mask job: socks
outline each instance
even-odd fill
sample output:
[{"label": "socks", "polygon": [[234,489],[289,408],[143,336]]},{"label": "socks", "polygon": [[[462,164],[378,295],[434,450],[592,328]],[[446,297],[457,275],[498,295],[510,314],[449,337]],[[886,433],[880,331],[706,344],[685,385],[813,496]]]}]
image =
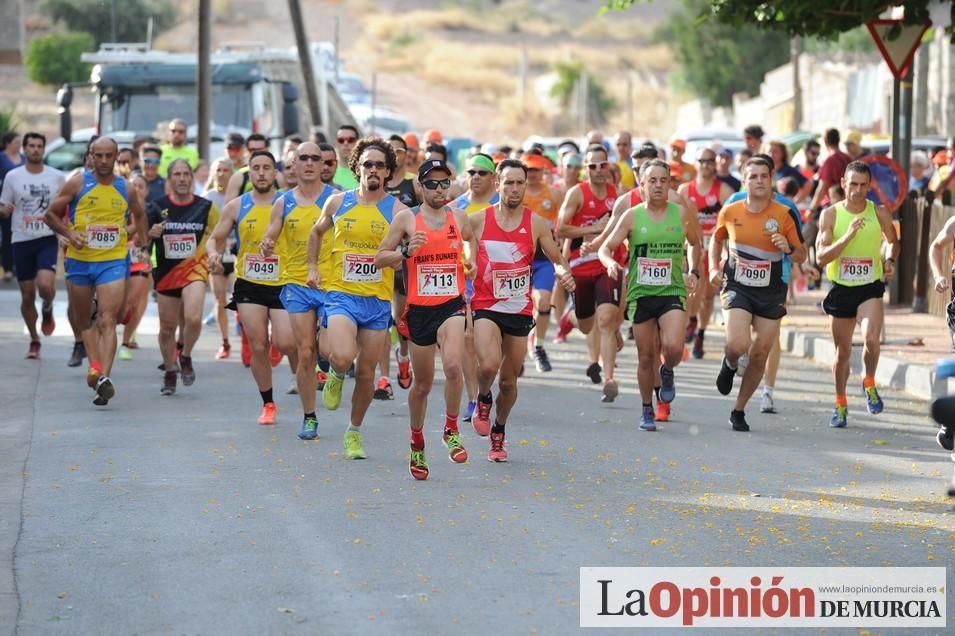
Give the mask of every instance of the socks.
[{"label": "socks", "polygon": [[659,395],[661,387],[660,386],[656,386],[655,388],[654,386],[654,393],[658,402],[660,401],[660,395]]},{"label": "socks", "polygon": [[495,419],[494,423],[491,429],[491,434],[504,434],[505,430],[505,425],[501,424]]},{"label": "socks", "polygon": [[360,427],[350,424],[347,430],[350,432],[354,431],[355,432],[360,432]]},{"label": "socks", "polygon": [[445,427],[445,432],[457,433],[459,432],[458,427],[458,415],[446,414]]},{"label": "socks", "polygon": [[90,369],[94,369],[98,372],[102,373],[102,367],[100,362],[96,360],[90,359],[89,364]]},{"label": "socks", "polygon": [[329,373],[330,369],[330,365],[328,360],[319,356],[317,364],[320,370],[325,373]]},{"label": "socks", "polygon": [[864,388],[874,387],[876,384],[874,376],[868,376],[868,375],[864,377],[863,384]]},{"label": "socks", "polygon": [[705,337],[705,329],[699,329],[697,332],[697,336],[702,339]]},{"label": "socks", "polygon": [[419,431],[411,430],[411,444],[412,448],[416,450],[420,450],[424,449],[425,445],[423,430],[417,430]]},{"label": "socks", "polygon": [[835,402],[836,406],[847,407],[847,395],[836,395]]},{"label": "socks", "polygon": [[763,389],[763,394],[766,395],[772,396],[774,387],[768,386],[769,385],[764,385],[762,389]]},{"label": "socks", "polygon": [[273,391],[271,387],[265,391],[260,391],[260,395],[263,401],[263,404],[268,404],[266,403],[274,402],[273,395]]},{"label": "socks", "polygon": [[315,412],[314,411],[309,413],[304,413],[304,415],[303,419],[312,419],[317,420],[317,417]]},{"label": "socks", "polygon": [[478,401],[482,403],[488,404],[493,402],[492,392],[488,390],[487,394],[478,394]]}]

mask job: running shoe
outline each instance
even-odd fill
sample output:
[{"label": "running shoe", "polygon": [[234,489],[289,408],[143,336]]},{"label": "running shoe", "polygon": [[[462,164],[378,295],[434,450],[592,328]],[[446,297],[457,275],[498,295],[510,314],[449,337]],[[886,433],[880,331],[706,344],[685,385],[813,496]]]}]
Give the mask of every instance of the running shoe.
[{"label": "running shoe", "polygon": [[951,451],[955,450],[955,427],[950,427],[942,426],[937,434],[937,443],[943,450]]},{"label": "running shoe", "polygon": [[362,445],[362,437],[360,431],[347,430],[344,435],[344,448],[347,459],[366,459],[367,457]]},{"label": "running shoe", "polygon": [[317,428],[318,423],[316,418],[305,418],[303,421],[302,428],[298,436],[299,439],[306,440],[314,440],[318,437]]},{"label": "running shoe", "polygon": [[247,368],[251,367],[252,355],[252,350],[241,323],[238,323],[238,327],[240,335],[241,347],[241,355],[240,355],[242,364]]},{"label": "running shoe", "polygon": [[29,345],[28,351],[25,357],[27,359],[40,359],[40,351],[41,345],[40,341],[31,341]]},{"label": "running shoe", "polygon": [[138,343],[135,339],[131,338],[126,344],[127,348],[131,350],[135,350],[139,349]]},{"label": "running shoe", "polygon": [[113,398],[115,394],[115,388],[110,378],[102,375],[96,380],[95,391],[98,397],[108,401]]},{"label": "running shoe", "polygon": [[716,381],[716,386],[719,392],[723,395],[728,395],[732,391],[734,378],[738,370],[731,369],[728,365],[728,363],[724,355],[722,362]]},{"label": "running shoe", "polygon": [[281,363],[283,356],[282,352],[273,344],[270,344],[270,363],[273,369],[275,368]]},{"label": "running shoe", "polygon": [[603,393],[601,398],[601,402],[606,403],[611,403],[615,401],[615,399],[619,393],[619,388],[617,382],[613,379],[607,379],[603,386]]},{"label": "running shoe", "polygon": [[350,366],[346,373],[346,377],[352,379],[356,378],[355,377],[355,366],[354,361]]},{"label": "running shoe", "polygon": [[473,416],[471,422],[474,430],[476,434],[482,437],[488,437],[491,425],[490,420],[490,413],[493,402],[493,400],[485,402],[479,398],[476,412]]},{"label": "running shoe", "polygon": [[85,345],[81,342],[75,342],[73,348],[71,355],[67,363],[68,367],[77,367],[81,365],[83,360],[86,356]]},{"label": "running shoe", "polygon": [[882,412],[884,407],[884,404],[875,386],[870,387],[864,387],[864,392],[866,400],[866,404],[869,414],[878,414]]},{"label": "running shoe", "polygon": [[829,425],[829,426],[835,428],[843,428],[847,426],[847,416],[848,408],[845,406],[835,406],[833,412]]},{"label": "running shoe", "polygon": [[661,384],[659,395],[660,400],[667,403],[672,402],[675,398],[676,393],[674,373],[672,369],[667,368],[665,365],[661,365],[659,372],[660,372]]},{"label": "running shoe", "polygon": [[180,355],[179,362],[181,375],[184,386],[190,386],[195,382],[196,374],[192,363],[191,356]]},{"label": "running shoe", "polygon": [[131,361],[134,357],[132,352],[124,343],[120,348],[118,355],[118,358],[122,361]]},{"label": "running shoe", "polygon": [[666,422],[669,420],[671,409],[671,403],[661,401],[657,401],[656,408],[655,416],[655,420],[661,422]]},{"label": "running shoe", "polygon": [[696,333],[698,323],[698,319],[695,317],[691,317],[688,321],[685,330],[685,335],[684,342],[687,344],[693,342],[695,333]]},{"label": "running shoe", "polygon": [[54,333],[56,324],[53,315],[53,307],[51,306],[42,308],[41,313],[42,318],[41,325],[41,332],[46,336],[50,336]]},{"label": "running shoe", "polygon": [[108,405],[108,400],[98,395],[95,395],[92,401],[93,404],[97,406],[104,406]]},{"label": "running shoe", "polygon": [[333,371],[331,371],[323,388],[322,393],[323,403],[328,410],[335,410],[339,408],[341,402],[343,379]]},{"label": "running shoe", "polygon": [[376,388],[373,395],[373,398],[379,400],[392,400],[394,396],[392,385],[387,377],[382,376],[378,381]]},{"label": "running shoe", "polygon": [[317,368],[316,373],[317,391],[321,391],[323,390],[328,378],[328,374],[324,372]]},{"label": "running shoe", "polygon": [[596,362],[592,362],[588,367],[585,373],[590,379],[593,384],[601,384],[602,381],[601,376],[601,366]]},{"label": "running shoe", "polygon": [[268,402],[263,405],[262,412],[257,421],[258,424],[263,425],[274,425],[276,420],[277,406],[274,402]]},{"label": "running shoe", "polygon": [[534,350],[534,354],[537,371],[543,373],[552,371],[552,367],[546,350],[541,346],[536,346]]},{"label": "running shoe", "polygon": [[164,373],[163,382],[161,386],[160,393],[163,396],[170,396],[176,393],[177,379],[178,377],[176,371],[173,371]]},{"label": "running shoe", "polygon": [[573,329],[573,325],[570,319],[571,312],[573,311],[573,307],[569,307],[560,319],[558,325],[558,330],[553,341],[554,344],[560,344],[565,342],[567,336]]},{"label": "running shoe", "polygon": [[477,406],[477,401],[469,400],[465,413],[462,419],[465,423],[471,423],[474,414]]},{"label": "running shoe", "polygon": [[426,480],[429,475],[429,469],[425,455],[424,449],[416,449],[412,448],[411,450],[409,466],[409,471],[412,477],[417,480]]},{"label": "running shoe", "polygon": [[656,427],[653,407],[650,405],[646,405],[642,407],[642,412],[639,426],[639,430],[651,432],[656,431]]},{"label": "running shoe", "polygon": [[739,432],[749,432],[750,428],[745,418],[745,413],[742,411],[732,410],[729,420],[733,430]]},{"label": "running shoe", "polygon": [[466,463],[468,459],[468,454],[461,441],[459,432],[451,432],[446,429],[441,439],[448,450],[450,460],[455,463]]},{"label": "running shoe", "polygon": [[698,333],[694,336],[693,341],[692,354],[694,359],[702,359],[704,356],[704,336]]},{"label": "running shoe", "polygon": [[216,312],[211,310],[206,316],[203,321],[206,326],[213,326],[216,322]]},{"label": "running shoe", "polygon": [[293,380],[289,387],[286,391],[286,394],[291,395],[297,395],[298,393],[298,389],[296,380],[293,379]]},{"label": "running shoe", "polygon": [[230,357],[231,351],[231,344],[226,341],[221,344],[215,356],[215,359],[220,360],[226,359]]},{"label": "running shoe", "polygon": [[409,389],[412,383],[412,377],[410,357],[406,357],[403,361],[400,355],[400,349],[396,347],[395,354],[398,371],[397,381],[400,387],[405,390]]},{"label": "running shoe", "polygon": [[508,454],[506,449],[505,434],[503,433],[490,433],[490,440],[488,456],[488,461],[495,462],[506,462],[508,459]]},{"label": "running shoe", "polygon": [[86,382],[89,387],[95,390],[98,381],[101,375],[100,371],[91,367],[88,370],[86,378]]},{"label": "running shoe", "polygon": [[776,411],[772,394],[766,391],[765,390],[762,394],[760,402],[760,412],[772,414],[776,413]]}]

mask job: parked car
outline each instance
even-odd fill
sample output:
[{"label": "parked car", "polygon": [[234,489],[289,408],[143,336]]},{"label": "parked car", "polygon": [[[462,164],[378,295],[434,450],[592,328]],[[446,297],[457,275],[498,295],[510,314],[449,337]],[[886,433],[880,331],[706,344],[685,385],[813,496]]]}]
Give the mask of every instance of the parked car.
[{"label": "parked car", "polygon": [[349,105],[358,104],[371,104],[371,95],[360,76],[352,73],[340,73],[336,83],[336,87],[343,100]]},{"label": "parked car", "polygon": [[411,126],[405,117],[399,113],[383,108],[376,107],[373,112],[369,105],[361,104],[350,105],[350,109],[363,135],[376,135],[386,139],[392,135],[402,135],[411,130]]},{"label": "parked car", "polygon": [[717,146],[730,149],[735,154],[746,146],[741,133],[733,129],[717,128],[708,128],[679,131],[674,137],[687,141],[683,160],[691,163],[695,160],[696,154],[700,149]]}]

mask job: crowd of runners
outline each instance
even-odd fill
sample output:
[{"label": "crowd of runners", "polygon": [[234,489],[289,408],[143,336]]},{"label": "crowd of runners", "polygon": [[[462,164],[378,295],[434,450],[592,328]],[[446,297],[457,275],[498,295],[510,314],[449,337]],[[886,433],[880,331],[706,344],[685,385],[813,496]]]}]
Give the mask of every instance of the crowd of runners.
[{"label": "crowd of runners", "polygon": [[[547,347],[560,345],[574,328],[586,336],[588,358],[579,372],[600,388],[593,400],[613,403],[620,391],[615,359],[630,338],[638,353],[639,430],[652,431],[669,418],[678,393],[676,368],[689,357],[722,356],[715,388],[725,396],[737,391],[728,419],[732,431],[747,432],[746,405],[761,387],[759,411],[775,413],[773,390],[780,361],[779,328],[798,279],[830,281],[825,302],[836,352],[831,427],[847,426],[849,396],[859,396],[870,414],[881,413],[884,405],[875,384],[885,285],[894,272],[899,245],[890,212],[866,199],[872,180],[868,166],[841,150],[838,130],[825,132],[826,156],[812,142],[803,149],[803,166],[790,166],[785,144],[765,140],[758,125],[745,129],[746,148],[736,152],[717,146],[703,148],[688,162],[684,140],[634,146],[630,133],[620,132],[610,141],[594,130],[583,144],[565,141],[554,154],[537,145],[516,150],[488,143],[471,151],[462,170],[455,170],[437,131],[380,139],[343,125],[333,144],[290,138],[281,157],[274,157],[262,135],[229,137],[228,154],[197,175],[197,155],[185,146],[185,122],[173,120],[168,144],[121,148],[109,137],[91,141],[84,167],[67,176],[43,164],[45,137],[32,132],[22,136],[23,164],[4,175],[0,214],[12,217],[12,245],[29,340],[27,358],[40,358],[42,335],[53,334],[54,275],[63,253],[74,345],[68,366],[86,365],[94,405],[108,405],[122,386],[114,359],[131,360],[138,346],[135,333],[152,294],[158,307],[163,397],[198,382],[192,354],[203,326],[207,287],[211,287],[221,342],[216,359],[232,357],[230,319],[239,322],[241,362],[249,368],[262,404],[258,425],[277,423],[272,370],[287,358],[302,411],[300,439],[318,437],[317,392],[327,412],[323,428],[340,421],[347,458],[365,458],[361,424],[373,399],[393,399],[393,380],[408,393],[412,477],[427,479],[424,427],[439,356],[444,389],[442,441],[452,462],[467,462],[460,421],[488,440],[487,460],[507,461],[506,431],[527,361],[542,375],[552,371]],[[865,329],[864,377],[850,383],[850,352],[857,321]],[[726,336],[723,352],[706,348],[717,293]],[[348,418],[335,416],[347,377],[354,378]],[[954,430],[941,429],[938,443],[952,451]],[[552,344],[547,341],[550,322],[557,327]]]}]

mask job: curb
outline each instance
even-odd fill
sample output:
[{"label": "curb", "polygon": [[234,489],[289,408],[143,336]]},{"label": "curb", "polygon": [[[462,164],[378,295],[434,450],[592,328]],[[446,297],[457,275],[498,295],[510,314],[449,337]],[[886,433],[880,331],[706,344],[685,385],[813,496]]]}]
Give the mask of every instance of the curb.
[{"label": "curb", "polygon": [[[955,393],[955,381],[936,378],[934,366],[913,363],[889,356],[881,355],[875,379],[878,385],[902,390],[920,399],[929,400]],[[828,336],[804,333],[791,327],[782,327],[780,331],[782,350],[797,356],[809,359],[821,364],[832,365],[835,359],[835,346]],[[853,347],[850,364],[851,372],[857,374],[863,373],[862,347]]]}]

